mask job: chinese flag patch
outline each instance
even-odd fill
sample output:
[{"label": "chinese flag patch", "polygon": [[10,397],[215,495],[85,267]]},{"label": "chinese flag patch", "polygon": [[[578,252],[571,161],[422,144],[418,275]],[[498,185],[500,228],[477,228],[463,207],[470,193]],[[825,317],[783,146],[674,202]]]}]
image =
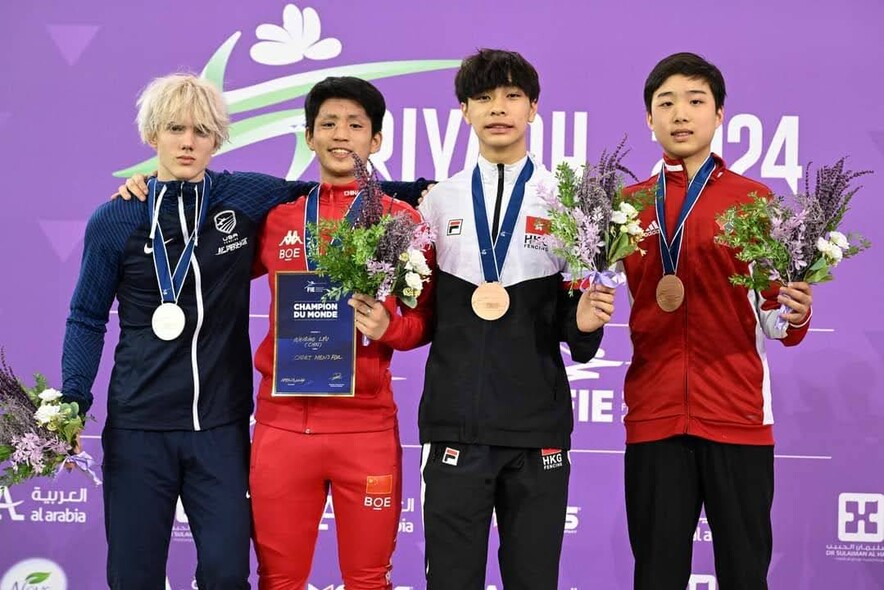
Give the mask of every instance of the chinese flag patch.
[{"label": "chinese flag patch", "polygon": [[387,495],[392,493],[393,485],[393,479],[392,475],[374,475],[366,477],[366,494],[379,495]]}]

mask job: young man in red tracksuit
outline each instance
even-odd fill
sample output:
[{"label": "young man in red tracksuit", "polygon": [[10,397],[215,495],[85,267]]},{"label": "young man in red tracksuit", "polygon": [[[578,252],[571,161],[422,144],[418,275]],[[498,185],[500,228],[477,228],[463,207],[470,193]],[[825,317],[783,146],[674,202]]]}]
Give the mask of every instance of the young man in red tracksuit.
[{"label": "young man in red tracksuit", "polygon": [[[276,280],[278,273],[308,270],[305,247],[305,209],[312,198],[317,200],[320,219],[342,219],[359,191],[354,175],[352,152],[365,160],[380,147],[385,103],[382,95],[371,83],[355,78],[328,78],[315,86],[306,97],[307,142],[319,159],[321,185],[306,198],[271,210],[260,238],[259,272],[267,272],[271,289],[270,330],[256,353],[256,367],[262,374],[257,406],[250,479],[260,589],[302,589],[306,586],[320,523],[329,489],[332,495],[343,580],[348,590],[391,589],[390,572],[401,507],[401,450],[389,366],[393,350],[408,350],[428,342],[430,330],[430,284],[426,284],[414,310],[389,297],[383,303],[365,294],[355,294],[348,302],[354,309],[358,329],[354,397],[283,397],[274,395],[274,358],[276,342]],[[392,213],[403,211],[419,220],[418,213],[402,202],[384,196],[383,209]]]},{"label": "young man in red tracksuit", "polygon": [[[730,285],[729,276],[748,273],[748,265],[736,259],[734,251],[714,243],[720,229],[716,217],[730,207],[771,192],[767,187],[730,171],[710,147],[714,132],[722,122],[725,87],[720,70],[697,55],[682,52],[663,59],[647,77],[644,94],[649,124],[665,152],[661,173],[626,190],[656,193],[656,207],[647,207],[640,216],[643,227],[651,228],[641,246],[648,254],[628,256],[624,264],[633,304],[629,325],[635,352],[625,382],[627,450],[625,460],[626,503],[630,540],[635,560],[635,589],[684,590],[690,577],[693,534],[703,505],[713,534],[717,578],[720,589],[764,590],[772,549],[770,514],[773,495],[773,447],[770,378],[764,347],[765,337],[793,347],[805,337],[810,317],[811,291],[807,283],[794,283],[761,293]],[[788,306],[785,328],[776,327],[781,303]]]}]

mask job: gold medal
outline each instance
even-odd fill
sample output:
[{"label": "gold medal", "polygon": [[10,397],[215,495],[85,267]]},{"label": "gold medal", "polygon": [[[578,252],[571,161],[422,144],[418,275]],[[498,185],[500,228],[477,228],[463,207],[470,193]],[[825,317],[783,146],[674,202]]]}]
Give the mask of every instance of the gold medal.
[{"label": "gold medal", "polygon": [[478,286],[473,293],[471,300],[472,309],[477,316],[485,320],[491,321],[496,320],[505,315],[509,307],[509,295],[503,286],[498,282],[487,282]]},{"label": "gold medal", "polygon": [[682,305],[684,298],[684,286],[681,280],[675,274],[667,274],[662,277],[658,283],[656,290],[656,300],[660,308],[666,312],[672,312],[678,309]]}]

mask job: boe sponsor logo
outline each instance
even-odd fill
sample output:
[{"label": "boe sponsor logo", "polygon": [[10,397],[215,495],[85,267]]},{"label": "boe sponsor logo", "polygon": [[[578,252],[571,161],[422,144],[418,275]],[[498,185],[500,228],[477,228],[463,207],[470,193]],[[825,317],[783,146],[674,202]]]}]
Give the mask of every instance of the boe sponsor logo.
[{"label": "boe sponsor logo", "polygon": [[837,536],[839,542],[826,545],[826,556],[837,561],[874,562],[884,562],[884,494],[872,493],[844,492],[838,496]]},{"label": "boe sponsor logo", "polygon": [[64,570],[56,563],[46,558],[29,558],[14,565],[7,571],[0,582],[0,590],[67,590],[67,580]]},{"label": "boe sponsor logo", "polygon": [[[416,528],[415,519],[418,503],[414,497],[402,498],[402,504],[400,520],[398,527],[399,534],[413,534]],[[328,495],[322,517],[318,528],[321,532],[330,530],[331,524],[335,517],[332,497]]]},{"label": "boe sponsor logo", "polygon": [[687,590],[718,590],[717,581],[715,576],[706,574],[692,574],[689,580]]}]

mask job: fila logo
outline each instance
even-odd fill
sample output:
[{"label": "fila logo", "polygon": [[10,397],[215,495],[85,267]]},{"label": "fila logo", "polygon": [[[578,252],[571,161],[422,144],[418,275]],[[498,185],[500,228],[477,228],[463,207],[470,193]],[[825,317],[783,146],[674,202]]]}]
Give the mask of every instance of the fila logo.
[{"label": "fila logo", "polygon": [[446,446],[442,459],[442,463],[454,466],[457,466],[459,458],[460,451]]},{"label": "fila logo", "polygon": [[563,453],[561,449],[556,449],[548,448],[546,449],[541,449],[541,457],[543,464],[543,469],[548,470],[560,468],[563,466]]},{"label": "fila logo", "polygon": [[298,230],[288,230],[287,234],[283,238],[279,243],[278,246],[292,246],[300,244],[303,244],[302,238],[300,236]]},{"label": "fila logo", "polygon": [[231,234],[236,225],[236,219],[234,211],[230,210],[225,210],[218,213],[214,216],[214,222],[217,230],[225,234]]},{"label": "fila logo", "polygon": [[456,235],[461,235],[463,219],[453,219],[448,221],[447,234],[445,234],[449,236]]},{"label": "fila logo", "polygon": [[878,543],[884,542],[884,494],[870,493],[840,493],[838,503],[838,540],[845,542]]}]

